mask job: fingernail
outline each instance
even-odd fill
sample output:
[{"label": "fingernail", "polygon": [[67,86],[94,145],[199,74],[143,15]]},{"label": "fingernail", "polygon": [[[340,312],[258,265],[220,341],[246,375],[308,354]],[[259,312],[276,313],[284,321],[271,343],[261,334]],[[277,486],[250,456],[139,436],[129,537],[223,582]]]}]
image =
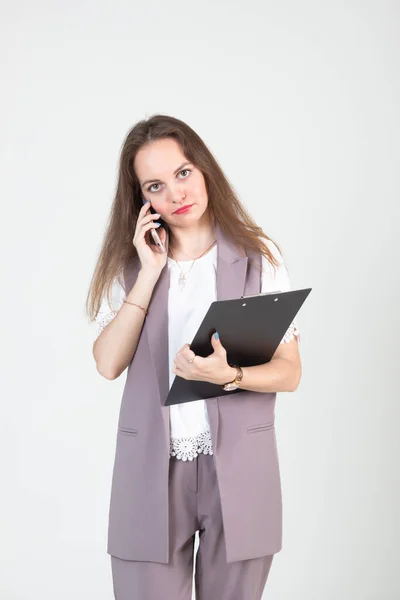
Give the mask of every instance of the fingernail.
[{"label": "fingernail", "polygon": [[217,339],[218,340],[219,339],[219,335],[218,332],[215,332],[214,336],[216,340]]},{"label": "fingernail", "polygon": [[162,224],[158,222],[154,222],[157,227],[161,225]]},{"label": "fingernail", "polygon": [[149,203],[150,201],[151,200],[146,200],[145,204]]}]

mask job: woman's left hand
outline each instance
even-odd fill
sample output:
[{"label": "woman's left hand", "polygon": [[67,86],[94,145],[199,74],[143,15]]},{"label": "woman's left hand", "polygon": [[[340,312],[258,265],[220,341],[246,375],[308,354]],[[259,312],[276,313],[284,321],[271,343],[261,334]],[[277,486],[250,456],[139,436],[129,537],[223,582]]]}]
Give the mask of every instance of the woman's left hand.
[{"label": "woman's left hand", "polygon": [[179,351],[176,356],[173,365],[173,373],[187,380],[205,381],[216,384],[221,385],[234,380],[237,373],[236,369],[230,366],[227,361],[227,353],[219,338],[215,339],[215,333],[211,338],[211,342],[214,352],[205,358],[194,354],[190,348],[189,344],[185,344]]}]

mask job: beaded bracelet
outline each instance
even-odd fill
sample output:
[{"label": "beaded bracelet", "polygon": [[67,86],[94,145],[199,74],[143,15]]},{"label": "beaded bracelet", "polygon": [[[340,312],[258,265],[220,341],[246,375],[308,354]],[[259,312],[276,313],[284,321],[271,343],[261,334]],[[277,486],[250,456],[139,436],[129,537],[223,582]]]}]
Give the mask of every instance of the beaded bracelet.
[{"label": "beaded bracelet", "polygon": [[137,304],[130,302],[126,300],[123,300],[123,302],[137,307],[141,309],[143,312],[144,310],[145,316],[148,312],[149,311],[145,308]]}]

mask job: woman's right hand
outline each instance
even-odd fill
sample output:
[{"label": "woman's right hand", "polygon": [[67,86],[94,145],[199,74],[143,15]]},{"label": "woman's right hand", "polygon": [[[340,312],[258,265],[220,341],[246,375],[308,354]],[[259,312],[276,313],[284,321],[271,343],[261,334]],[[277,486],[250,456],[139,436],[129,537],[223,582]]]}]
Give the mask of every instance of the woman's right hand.
[{"label": "woman's right hand", "polygon": [[[162,227],[157,226],[154,222],[158,220],[161,215],[150,213],[150,202],[146,202],[142,207],[139,214],[133,239],[133,244],[137,251],[143,270],[156,275],[160,274],[167,261],[168,253],[168,236],[166,230]],[[156,244],[149,244],[150,229],[156,230],[167,252],[163,252]]]}]

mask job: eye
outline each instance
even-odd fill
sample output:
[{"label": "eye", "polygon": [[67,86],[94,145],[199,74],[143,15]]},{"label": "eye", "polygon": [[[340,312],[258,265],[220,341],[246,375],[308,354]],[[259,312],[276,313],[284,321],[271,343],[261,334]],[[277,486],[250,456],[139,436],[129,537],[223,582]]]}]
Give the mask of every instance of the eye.
[{"label": "eye", "polygon": [[[152,190],[153,186],[157,186],[161,185],[158,183],[156,183],[151,185],[146,189],[150,192],[155,192],[159,191],[158,189],[154,190]],[[179,174],[186,173],[184,172],[191,173],[191,169],[182,169]],[[183,178],[187,178],[187,175],[186,177]]]}]

